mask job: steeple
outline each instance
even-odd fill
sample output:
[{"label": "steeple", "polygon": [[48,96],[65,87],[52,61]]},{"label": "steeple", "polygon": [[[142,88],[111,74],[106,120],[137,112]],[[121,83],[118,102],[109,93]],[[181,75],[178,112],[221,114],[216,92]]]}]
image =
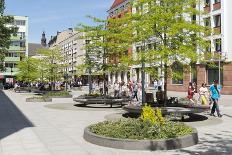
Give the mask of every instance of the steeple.
[{"label": "steeple", "polygon": [[46,40],[46,36],[44,31],[43,30],[41,41],[41,45],[44,47],[48,46],[47,45]]}]

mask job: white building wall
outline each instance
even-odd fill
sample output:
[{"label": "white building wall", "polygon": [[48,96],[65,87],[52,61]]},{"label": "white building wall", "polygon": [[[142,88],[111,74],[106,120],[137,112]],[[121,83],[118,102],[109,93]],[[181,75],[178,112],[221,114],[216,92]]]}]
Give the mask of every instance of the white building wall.
[{"label": "white building wall", "polygon": [[222,25],[222,29],[224,33],[223,34],[223,42],[222,42],[224,45],[224,52],[226,53],[226,57],[227,57],[226,61],[232,61],[232,8],[231,10],[232,6],[232,0],[222,0],[221,4],[222,2],[223,16],[222,21],[223,21]]}]

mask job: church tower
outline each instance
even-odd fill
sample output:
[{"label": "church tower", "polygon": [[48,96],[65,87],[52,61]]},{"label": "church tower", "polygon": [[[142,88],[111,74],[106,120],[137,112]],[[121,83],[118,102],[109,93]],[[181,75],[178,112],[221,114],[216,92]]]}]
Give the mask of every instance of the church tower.
[{"label": "church tower", "polygon": [[47,46],[45,33],[43,30],[41,41],[41,45],[44,47],[46,47]]}]

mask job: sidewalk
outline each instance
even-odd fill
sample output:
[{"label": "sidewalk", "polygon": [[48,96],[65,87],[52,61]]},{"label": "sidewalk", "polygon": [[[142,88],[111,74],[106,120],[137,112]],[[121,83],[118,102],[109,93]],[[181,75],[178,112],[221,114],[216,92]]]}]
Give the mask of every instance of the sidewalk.
[{"label": "sidewalk", "polygon": [[[149,151],[131,151],[114,149],[97,146],[89,143],[82,138],[85,126],[105,120],[105,116],[111,114],[118,113],[118,109],[105,110],[91,109],[91,111],[85,110],[71,111],[73,110],[57,110],[44,107],[44,105],[55,103],[26,103],[25,101],[26,95],[24,95],[8,91],[0,91],[0,155],[122,155],[152,155],[156,154],[163,155],[198,155],[196,154],[205,155],[231,155],[232,149],[232,124],[231,126],[232,118],[232,105],[230,101],[232,98],[231,96],[222,96],[221,104],[223,102],[222,111],[225,115],[220,119],[220,123],[200,126],[196,126],[199,133],[200,140],[199,144],[191,147],[179,150],[163,151],[157,151],[153,152]],[[84,92],[76,92],[73,94],[78,95]],[[183,95],[185,94],[173,92],[176,95]],[[211,118],[217,120],[219,118]]]}]

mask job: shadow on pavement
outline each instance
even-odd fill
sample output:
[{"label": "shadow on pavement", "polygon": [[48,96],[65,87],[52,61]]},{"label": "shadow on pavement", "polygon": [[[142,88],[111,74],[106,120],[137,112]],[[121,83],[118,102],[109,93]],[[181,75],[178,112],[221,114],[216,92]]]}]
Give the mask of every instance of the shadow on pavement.
[{"label": "shadow on pavement", "polygon": [[216,132],[211,134],[206,134],[206,138],[200,138],[199,144],[193,149],[195,150],[191,150],[187,148],[179,150],[175,155],[179,155],[183,153],[186,153],[190,155],[231,155],[232,153],[232,132],[230,131],[223,131],[219,133]]},{"label": "shadow on pavement", "polygon": [[0,92],[0,140],[24,128],[28,127],[32,127],[34,126],[26,117],[8,97],[1,89]]}]

